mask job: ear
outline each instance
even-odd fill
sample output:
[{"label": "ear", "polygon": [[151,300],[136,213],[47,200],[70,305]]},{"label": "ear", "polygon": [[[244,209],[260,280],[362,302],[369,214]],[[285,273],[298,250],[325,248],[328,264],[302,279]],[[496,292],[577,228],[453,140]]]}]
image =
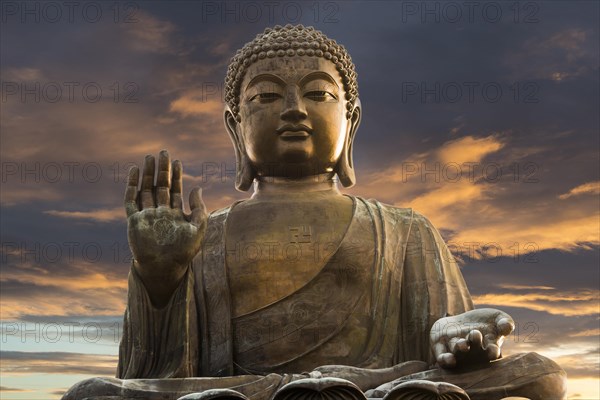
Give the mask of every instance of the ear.
[{"label": "ear", "polygon": [[251,163],[247,156],[243,139],[240,132],[239,123],[227,105],[224,111],[224,120],[226,129],[234,146],[236,161],[236,177],[235,186],[238,191],[247,191],[252,186],[255,175]]},{"label": "ear", "polygon": [[349,120],[349,125],[348,132],[341,157],[336,167],[336,172],[340,181],[344,187],[352,187],[356,182],[355,171],[354,173],[352,153],[354,138],[361,121],[362,112],[360,100],[357,98]]}]

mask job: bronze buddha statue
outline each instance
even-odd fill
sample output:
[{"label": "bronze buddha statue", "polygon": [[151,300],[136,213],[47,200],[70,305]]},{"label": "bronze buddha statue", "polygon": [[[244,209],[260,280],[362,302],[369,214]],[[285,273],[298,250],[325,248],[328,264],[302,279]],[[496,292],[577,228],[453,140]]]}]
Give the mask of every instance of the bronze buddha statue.
[{"label": "bronze buddha statue", "polygon": [[125,198],[129,241],[134,258],[129,278],[129,292],[116,379],[91,379],[74,386],[63,399],[277,399],[410,399],[414,398],[489,399],[523,396],[533,399],[565,399],[565,373],[554,362],[534,353],[501,358],[502,341],[515,327],[510,315],[495,309],[475,309],[459,269],[440,234],[425,217],[411,210],[339,193],[337,180],[346,188],[356,183],[352,159],[353,141],[362,117],[354,66],[345,48],[311,27],[289,25],[266,30],[236,53],[230,64],[225,85],[225,124],[234,145],[237,165],[236,187],[243,192],[254,186],[252,197],[206,215],[199,188],[190,193],[191,215],[184,214],[182,204],[182,163],[170,160],[167,151],[160,152],[155,182],[155,159],[147,155],[141,175],[137,168],[131,169]]}]

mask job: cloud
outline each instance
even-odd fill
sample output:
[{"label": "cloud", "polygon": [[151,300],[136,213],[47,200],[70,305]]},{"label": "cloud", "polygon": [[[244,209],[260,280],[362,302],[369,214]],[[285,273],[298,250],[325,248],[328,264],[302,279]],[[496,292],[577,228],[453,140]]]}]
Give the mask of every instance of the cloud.
[{"label": "cloud", "polygon": [[44,201],[48,202],[61,200],[64,195],[57,186],[27,185],[20,184],[14,185],[5,185],[3,182],[3,189],[0,194],[0,204],[3,206],[8,207],[20,204],[24,202],[40,201]]},{"label": "cloud", "polygon": [[[51,274],[47,269],[27,263],[23,263],[16,267],[4,267],[1,279],[2,291],[2,306],[0,313],[2,319],[18,319],[24,315],[56,316],[91,315],[104,315],[112,316],[121,314],[125,308],[125,304],[127,288],[127,280],[120,276],[112,275],[97,271],[110,271],[110,267],[94,266],[84,263],[79,266],[53,269]],[[13,260],[9,254],[8,260]]]},{"label": "cloud", "polygon": [[566,52],[567,56],[567,61],[572,62],[584,54],[583,45],[585,42],[587,37],[587,33],[581,29],[575,28],[564,30],[555,34],[538,46],[546,50],[560,49]]},{"label": "cloud", "polygon": [[223,102],[216,100],[203,101],[200,94],[189,93],[173,101],[170,105],[170,111],[178,113],[184,116],[190,116],[205,115],[221,119],[223,110]]},{"label": "cloud", "polygon": [[[581,210],[581,214],[589,213],[589,215],[573,216],[568,212],[562,211],[556,207],[545,212],[555,212],[554,220],[539,220],[541,213],[531,212],[528,216],[517,213],[512,214],[507,210],[488,208],[487,210],[483,208],[473,211],[481,213],[485,216],[490,216],[488,225],[484,218],[478,218],[481,225],[475,224],[465,229],[456,224],[452,229],[458,231],[452,241],[459,244],[476,243],[480,245],[487,244],[493,244],[505,255],[509,254],[519,247],[522,256],[528,253],[535,254],[542,250],[549,249],[556,249],[571,251],[582,248],[590,248],[600,243],[598,228],[598,214],[592,210]],[[493,213],[503,217],[505,221],[493,217]],[[432,220],[436,218],[434,213]]]},{"label": "cloud", "polygon": [[600,298],[600,291],[585,290],[577,292],[564,292],[554,291],[550,293],[490,293],[473,296],[473,302],[479,306],[484,305],[493,305],[500,308],[505,307],[516,307],[525,308],[537,311],[541,311],[556,315],[571,316],[581,316],[597,314],[600,310],[598,302]]},{"label": "cloud", "polygon": [[587,400],[596,399],[600,398],[599,382],[597,377],[592,378],[574,379],[568,378],[568,390],[567,395],[568,399],[578,400]]},{"label": "cloud", "polygon": [[359,183],[362,191],[367,191],[367,195],[385,194],[389,199],[406,199],[412,196],[424,195],[437,190],[444,190],[444,186],[450,183],[449,188],[456,188],[456,184],[467,183],[461,187],[467,190],[480,190],[480,188],[470,189],[475,183],[481,179],[481,172],[475,172],[475,165],[481,164],[485,157],[503,148],[505,144],[502,140],[500,135],[493,134],[483,137],[477,137],[469,135],[445,142],[438,146],[421,153],[415,153],[406,157],[401,163],[395,162],[382,171],[367,173],[365,177],[360,180],[366,184]]},{"label": "cloud", "polygon": [[44,213],[50,215],[62,218],[66,218],[90,220],[100,222],[104,222],[119,221],[123,219],[125,213],[122,207],[117,208],[87,211],[68,211],[52,210],[44,211]]},{"label": "cloud", "polygon": [[20,68],[7,68],[3,73],[3,82],[11,81],[15,81],[19,83],[23,82],[38,81],[43,80],[44,76],[40,68],[24,67]]},{"label": "cloud", "polygon": [[114,376],[119,357],[115,355],[87,354],[81,353],[55,352],[32,352],[10,351],[0,351],[0,358],[2,362],[0,370],[4,376],[20,374],[83,374],[97,376]]},{"label": "cloud", "polygon": [[[593,47],[595,42],[589,38],[593,37],[588,30],[581,28],[566,28],[556,32],[535,35],[524,41],[520,49],[507,54],[505,63],[513,68],[515,76],[539,79],[545,79],[558,82],[579,77],[594,70],[590,64],[596,56]],[[525,64],[521,63],[525,58],[530,62]]]},{"label": "cloud", "polygon": [[26,295],[17,296],[15,295],[3,295],[2,308],[0,315],[2,319],[17,319],[23,315],[31,314],[52,316],[53,315],[80,315],[84,314],[113,316],[122,313],[125,308],[126,291],[119,292],[104,290],[89,290],[85,292],[78,291],[42,290],[37,290],[28,290]]},{"label": "cloud", "polygon": [[29,390],[18,388],[13,388],[4,386],[0,386],[0,392],[30,392],[33,390]]},{"label": "cloud", "polygon": [[531,286],[527,285],[507,284],[499,284],[498,287],[509,290],[555,290],[555,288],[554,287],[546,286]]},{"label": "cloud", "polygon": [[600,337],[600,329],[596,328],[597,329],[592,329],[574,333],[569,335],[571,337]]},{"label": "cloud", "polygon": [[481,137],[467,136],[444,143],[441,147],[434,152],[434,157],[442,163],[445,164],[453,163],[461,165],[467,163],[477,163],[482,161],[485,157],[502,149],[505,145],[498,136],[492,135],[485,137]]},{"label": "cloud", "polygon": [[564,200],[574,196],[585,194],[593,194],[597,195],[600,194],[600,180],[595,182],[589,182],[578,186],[572,189],[567,193],[562,194],[558,196],[559,199]]},{"label": "cloud", "polygon": [[120,25],[125,31],[129,40],[128,43],[133,50],[141,52],[158,53],[175,54],[179,49],[179,44],[175,42],[174,35],[177,30],[176,26],[172,22],[158,18],[145,11],[137,10],[134,17],[137,22],[125,23]]},{"label": "cloud", "polygon": [[[548,190],[550,186],[542,185],[534,174],[524,179],[526,168],[532,167],[540,173],[541,167],[525,159],[535,154],[542,157],[547,149],[515,146],[508,139],[509,133],[495,133],[484,137],[466,136],[445,142],[424,152],[412,154],[403,163],[395,163],[384,170],[370,173],[352,193],[365,194],[401,207],[411,207],[429,218],[438,229],[450,233],[454,249],[461,252],[470,244],[475,243],[480,247],[490,244],[500,250],[505,256],[518,247],[520,251],[533,253],[546,249],[574,250],[600,244],[600,233],[598,229],[598,218],[600,214],[595,197],[581,198],[577,206],[565,207],[557,194],[537,193],[526,188]],[[597,183],[587,183],[574,189],[566,197],[597,191]],[[471,257],[481,257],[481,253],[470,253]],[[515,168],[521,168],[520,175],[516,175]],[[526,182],[513,182],[517,178]]]},{"label": "cloud", "polygon": [[48,286],[74,290],[97,289],[123,289],[127,287],[127,283],[120,280],[115,280],[114,277],[96,271],[95,268],[102,270],[103,266],[98,266],[93,269],[86,265],[82,261],[82,265],[60,273],[49,273],[48,271],[31,264],[21,265],[18,269],[14,268],[4,271],[2,275],[2,281],[12,281],[42,286]]},{"label": "cloud", "polygon": [[[358,186],[350,192],[421,211],[454,243],[500,243],[507,259],[493,265],[481,260],[469,288],[485,287],[479,293],[520,295],[520,302],[497,296],[498,308],[514,308],[540,322],[542,343],[532,344],[533,350],[548,348],[548,343],[597,340],[597,313],[567,317],[560,313],[574,304],[578,315],[592,308],[592,300],[576,300],[580,287],[597,287],[597,266],[582,254],[597,253],[597,246],[581,252],[590,243],[598,243],[597,196],[571,190],[597,180],[597,89],[596,3],[563,9],[560,3],[542,3],[544,21],[531,29],[513,29],[512,24],[452,24],[399,24],[394,4],[347,3],[338,24],[329,24],[327,32],[347,45],[357,65],[365,113],[356,151]],[[260,30],[256,23],[199,23],[189,16],[200,15],[201,3],[187,2],[183,8],[163,14],[163,6],[147,3],[136,15],[138,24],[114,24],[107,8],[108,24],[53,24],[11,24],[3,32],[5,59],[15,64],[2,69],[2,79],[100,82],[106,95],[103,102],[22,103],[18,94],[2,105],[2,161],[33,162],[65,161],[101,163],[106,180],[88,186],[79,176],[76,184],[58,185],[2,183],[2,206],[12,205],[3,215],[3,239],[46,242],[76,239],[111,242],[119,233],[125,246],[123,222],[96,223],[93,228],[82,227],[102,210],[121,210],[124,182],[113,180],[111,166],[118,162],[123,176],[126,162],[142,163],[144,154],[167,148],[185,163],[186,199],[190,183],[202,184],[207,207],[214,210],[247,195],[234,192],[232,179],[203,181],[204,162],[233,161],[233,151],[223,127],[221,97],[216,93],[212,104],[202,104],[208,89],[222,85],[228,57]],[[24,266],[2,265],[2,298],[2,316],[101,315],[121,315],[125,305],[127,265],[106,264]],[[505,91],[500,103],[483,102],[478,86],[473,104],[464,99],[456,103],[400,103],[402,81],[426,82],[428,88],[436,82],[498,82]],[[530,157],[539,164],[537,185],[483,179],[480,170],[471,181],[462,162],[498,163],[503,169]],[[111,85],[136,80],[138,104],[113,103]],[[531,242],[539,252],[527,253],[542,260],[537,264],[514,264],[511,244],[518,241],[520,251]],[[581,389],[583,378],[570,381],[583,398],[598,398],[598,380],[589,380],[595,387],[594,396]],[[541,102],[526,105],[527,86],[543,78],[535,97]],[[423,164],[431,170],[439,162],[442,179],[435,180],[435,173],[422,178]],[[462,181],[449,181],[455,163],[463,168]],[[361,33],[351,27],[366,21],[378,22]],[[19,374],[31,384],[41,385],[39,376]],[[565,300],[553,301],[540,296],[556,293]],[[514,103],[515,87],[521,89],[519,103]],[[586,363],[591,372],[598,372],[598,364]],[[578,360],[574,356],[566,361],[569,368]],[[501,288],[488,282],[508,282]],[[21,387],[7,380],[6,387]],[[559,260],[546,264],[544,257]],[[43,209],[62,214],[43,214]],[[572,354],[585,354],[580,347]]]},{"label": "cloud", "polygon": [[568,345],[564,345],[559,347],[546,349],[546,353],[567,372],[567,376],[572,379],[576,378],[580,379],[585,378],[599,378],[595,370],[600,362],[600,348],[592,347],[588,344],[581,344],[573,342]]}]

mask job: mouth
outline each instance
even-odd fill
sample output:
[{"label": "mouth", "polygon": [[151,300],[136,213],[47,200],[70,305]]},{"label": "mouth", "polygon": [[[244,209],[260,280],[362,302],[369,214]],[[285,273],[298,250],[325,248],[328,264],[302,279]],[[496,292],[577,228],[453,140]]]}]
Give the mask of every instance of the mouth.
[{"label": "mouth", "polygon": [[301,124],[299,125],[285,125],[281,127],[276,130],[277,134],[283,139],[301,139],[309,137],[312,133],[312,129],[305,125]]}]

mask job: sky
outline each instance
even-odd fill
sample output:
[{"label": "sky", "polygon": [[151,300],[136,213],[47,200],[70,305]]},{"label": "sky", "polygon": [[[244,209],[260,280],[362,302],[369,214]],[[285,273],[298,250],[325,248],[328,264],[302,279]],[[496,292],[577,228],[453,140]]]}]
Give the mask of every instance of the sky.
[{"label": "sky", "polygon": [[129,256],[122,199],[128,168],[164,148],[184,163],[184,190],[200,185],[209,211],[250,195],[234,190],[235,155],[223,124],[222,82],[231,55],[266,27],[286,23],[312,25],[347,48],[356,66],[363,117],[353,148],[357,185],[344,192],[419,211],[436,225],[458,260],[476,306],[502,308],[514,318],[517,330],[505,340],[504,355],[532,350],[552,358],[567,371],[571,399],[600,399],[599,248],[600,244],[599,83],[599,3],[595,1],[454,2],[376,1],[245,2],[237,1],[38,2],[6,1],[1,4],[1,77],[0,154],[1,159],[0,390],[1,399],[57,399],[71,384],[91,376],[114,376],[126,297]]}]

